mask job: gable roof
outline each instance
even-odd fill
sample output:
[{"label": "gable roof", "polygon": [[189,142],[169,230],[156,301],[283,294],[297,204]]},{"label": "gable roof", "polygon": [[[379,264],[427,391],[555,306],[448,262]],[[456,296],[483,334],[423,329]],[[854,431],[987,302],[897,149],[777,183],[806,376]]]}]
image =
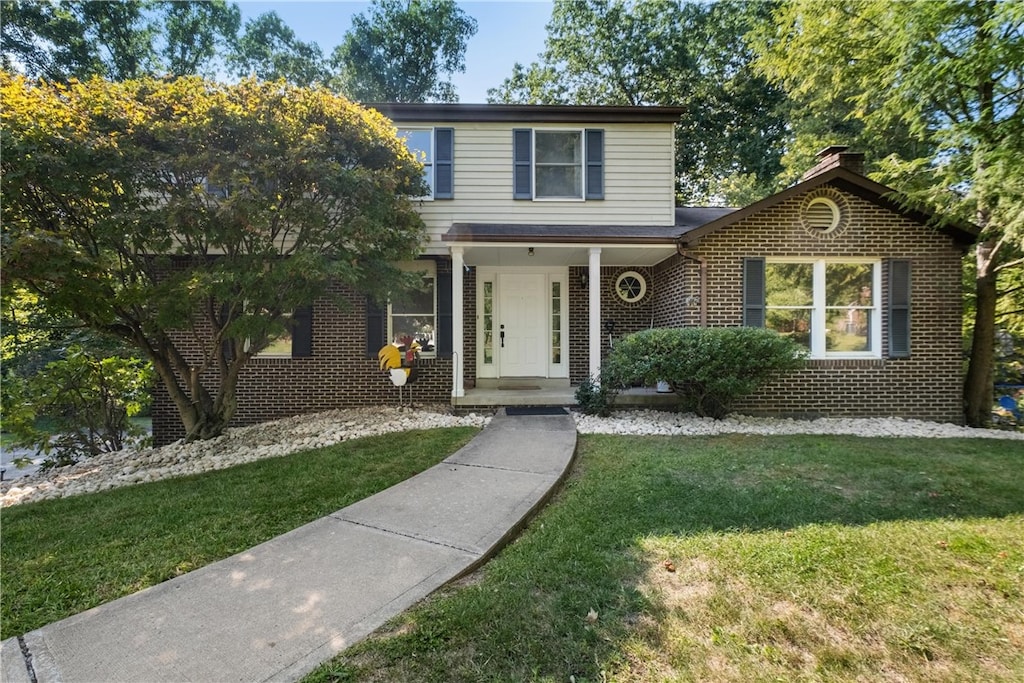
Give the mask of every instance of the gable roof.
[{"label": "gable roof", "polygon": [[903,206],[895,198],[895,190],[842,167],[835,167],[805,180],[787,189],[742,208],[720,216],[706,223],[687,229],[684,225],[680,240],[683,245],[690,245],[705,236],[732,225],[750,216],[768,209],[790,198],[825,185],[830,185],[926,225],[936,225],[939,231],[953,238],[959,245],[966,247],[974,243],[980,231],[978,227],[967,222],[951,221],[939,221],[935,213],[925,210]]}]

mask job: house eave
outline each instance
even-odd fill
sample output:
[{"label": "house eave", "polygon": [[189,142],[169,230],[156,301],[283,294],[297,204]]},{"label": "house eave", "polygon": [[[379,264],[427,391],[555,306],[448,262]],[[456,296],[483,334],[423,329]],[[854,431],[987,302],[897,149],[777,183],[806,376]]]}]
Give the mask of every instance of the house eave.
[{"label": "house eave", "polygon": [[685,111],[682,107],[656,106],[592,106],[558,105],[491,104],[411,103],[363,103],[365,107],[375,109],[393,121],[403,123],[448,122],[454,123],[465,122],[567,123],[599,124],[606,123],[676,123]]}]

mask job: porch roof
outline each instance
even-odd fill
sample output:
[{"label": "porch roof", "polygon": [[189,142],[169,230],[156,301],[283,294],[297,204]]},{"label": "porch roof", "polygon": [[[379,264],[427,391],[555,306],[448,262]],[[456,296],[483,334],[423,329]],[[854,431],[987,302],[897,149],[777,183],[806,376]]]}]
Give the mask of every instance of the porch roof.
[{"label": "porch roof", "polygon": [[675,224],[666,226],[516,224],[504,223],[454,223],[442,237],[443,242],[464,247],[467,264],[488,266],[509,265],[564,266],[588,264],[590,247],[601,247],[602,263],[608,265],[655,265],[674,254],[681,234],[730,213],[736,209],[716,207],[678,207],[675,212]]}]

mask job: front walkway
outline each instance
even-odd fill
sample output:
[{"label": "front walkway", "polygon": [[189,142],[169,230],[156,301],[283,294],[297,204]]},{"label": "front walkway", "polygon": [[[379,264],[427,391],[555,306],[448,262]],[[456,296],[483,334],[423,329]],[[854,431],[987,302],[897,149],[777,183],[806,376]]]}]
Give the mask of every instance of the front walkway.
[{"label": "front walkway", "polygon": [[504,544],[548,498],[569,470],[576,447],[576,425],[569,414],[508,416],[502,410],[477,437],[442,463],[392,488],[240,554],[2,643],[2,679],[8,683],[96,681],[295,681],[327,659],[361,639],[444,584],[482,564]]}]

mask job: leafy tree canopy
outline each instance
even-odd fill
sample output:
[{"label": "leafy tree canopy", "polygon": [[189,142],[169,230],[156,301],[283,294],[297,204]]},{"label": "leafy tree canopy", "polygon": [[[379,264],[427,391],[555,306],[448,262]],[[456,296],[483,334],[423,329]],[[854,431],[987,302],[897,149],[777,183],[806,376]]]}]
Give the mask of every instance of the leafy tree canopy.
[{"label": "leafy tree canopy", "polygon": [[326,83],[328,72],[321,48],[315,43],[307,43],[300,40],[275,12],[267,12],[245,23],[245,28],[228,60],[234,72],[241,77],[252,76],[264,80],[284,79],[296,85],[307,86]]},{"label": "leafy tree canopy", "polygon": [[326,293],[329,282],[345,283],[380,298],[410,282],[390,264],[417,255],[426,233],[421,220],[406,197],[423,195],[422,170],[385,118],[327,92],[251,80],[224,86],[193,77],[169,81],[144,79],[113,83],[99,79],[67,84],[30,84],[25,78],[1,72],[0,144],[3,148],[2,271],[4,287],[24,286],[56,315],[69,313],[94,330],[119,336],[141,349],[170,393],[190,438],[208,438],[221,432],[234,413],[234,382],[247,361],[287,325],[287,314]]},{"label": "leafy tree canopy", "polygon": [[771,85],[751,68],[752,53],[743,38],[756,22],[768,20],[771,5],[766,2],[721,2],[710,4],[664,0],[633,2],[625,0],[555,0],[545,50],[538,61],[526,67],[516,63],[512,76],[488,93],[491,101],[545,104],[673,105],[687,108],[677,128],[677,171],[680,199],[685,202],[747,200],[768,194],[779,171],[786,121],[786,99],[781,88]]},{"label": "leafy tree canopy", "polygon": [[[838,142],[887,152],[873,177],[907,192],[907,197],[940,208],[940,215],[974,221],[982,230],[976,250],[973,335],[970,364],[965,387],[966,418],[972,426],[988,423],[992,401],[992,364],[999,281],[1024,263],[1024,74],[1024,5],[1018,2],[913,0],[893,4],[884,0],[851,0],[835,3],[795,0],[782,4],[774,14],[774,24],[763,29],[756,39],[760,68],[819,118],[817,127],[797,127],[797,148],[803,150]],[[850,137],[835,139],[839,129]]]},{"label": "leafy tree canopy", "polygon": [[367,14],[353,17],[352,27],[333,54],[332,63],[338,75],[335,87],[353,99],[364,102],[425,102],[429,101],[454,102],[458,100],[453,84],[443,77],[465,70],[465,53],[467,40],[477,32],[477,22],[457,6],[454,0],[375,0]]},{"label": "leafy tree canopy", "polygon": [[55,2],[20,0],[4,3],[0,34],[2,64],[5,69],[19,71],[29,76],[64,82],[72,78],[84,79],[96,75],[113,80],[123,80],[148,75],[167,75],[212,74],[218,65],[216,54],[229,48],[238,31],[240,13],[237,7],[224,1],[125,0],[117,2],[85,2],[70,0]]}]

